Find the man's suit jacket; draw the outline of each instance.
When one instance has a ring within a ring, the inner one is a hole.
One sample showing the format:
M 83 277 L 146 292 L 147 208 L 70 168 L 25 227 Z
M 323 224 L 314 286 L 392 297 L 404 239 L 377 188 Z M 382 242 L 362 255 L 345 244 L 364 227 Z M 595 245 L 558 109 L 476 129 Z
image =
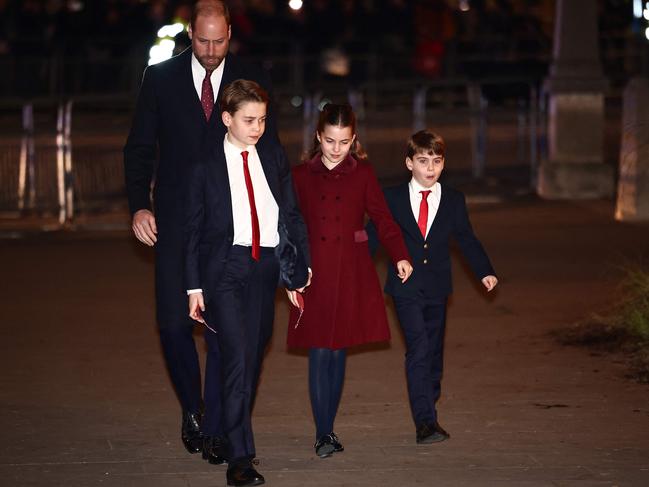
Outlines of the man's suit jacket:
M 441 199 L 437 213 L 425 240 L 421 233 L 411 207 L 408 182 L 384 190 L 385 198 L 395 221 L 399 224 L 411 257 L 414 269 L 410 278 L 403 285 L 393 269 L 389 270 L 385 288 L 385 292 L 393 296 L 415 297 L 422 293 L 427 297 L 444 297 L 452 293 L 452 286 L 450 248 L 450 237 L 454 238 L 478 279 L 495 274 L 485 250 L 474 234 L 468 216 L 464 195 L 460 192 L 442 184 Z M 370 237 L 370 248 L 373 252 L 378 244 L 375 230 L 370 222 L 368 226 L 368 233 Z
M 207 122 L 193 80 L 191 66 L 192 50 L 188 48 L 178 55 L 164 62 L 148 67 L 145 71 L 137 103 L 133 124 L 124 151 L 126 186 L 131 214 L 141 209 L 151 209 L 149 198 L 151 181 L 155 170 L 154 200 L 157 225 L 167 227 L 169 232 L 181 234 L 182 216 L 180 208 L 182 176 L 192 162 L 198 159 L 205 139 L 219 138 L 225 131 L 217 105 L 213 111 L 209 122 Z M 217 101 L 224 86 L 236 79 L 242 78 L 256 81 L 269 91 L 271 85 L 264 73 L 233 55 L 227 54 L 221 85 L 215 97 Z M 270 115 L 267 122 L 265 138 L 277 138 L 274 119 Z
M 184 222 L 185 289 L 202 289 L 207 303 L 216 287 L 233 244 L 234 228 L 231 199 L 231 191 L 222 138 L 214 141 L 203 159 L 189 169 L 185 183 Z M 287 287 L 294 289 L 306 284 L 310 260 L 306 227 L 296 202 L 289 164 L 282 146 L 272 138 L 258 142 L 256 147 L 269 188 L 279 207 L 279 223 L 280 243 L 276 250 L 280 263 L 280 276 Z

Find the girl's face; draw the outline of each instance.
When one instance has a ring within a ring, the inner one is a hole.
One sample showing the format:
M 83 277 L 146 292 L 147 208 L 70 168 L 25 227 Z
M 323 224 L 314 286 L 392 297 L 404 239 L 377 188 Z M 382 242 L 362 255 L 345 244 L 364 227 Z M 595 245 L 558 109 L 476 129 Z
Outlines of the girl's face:
M 336 126 L 325 124 L 323 132 L 316 132 L 316 136 L 321 146 L 323 163 L 333 165 L 340 163 L 348 154 L 355 139 L 355 134 L 352 133 L 352 127 L 346 127 Z

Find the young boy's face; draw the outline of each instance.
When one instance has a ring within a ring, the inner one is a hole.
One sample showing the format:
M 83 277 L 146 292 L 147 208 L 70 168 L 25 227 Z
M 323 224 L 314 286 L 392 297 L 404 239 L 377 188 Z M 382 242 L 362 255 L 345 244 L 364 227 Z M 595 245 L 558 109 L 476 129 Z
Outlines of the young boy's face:
M 236 146 L 243 149 L 247 146 L 256 144 L 263 134 L 265 130 L 266 114 L 266 104 L 262 102 L 244 102 L 237 111 L 231 114 L 225 110 L 222 114 L 222 119 L 224 124 L 228 130 L 228 139 Z
M 432 187 L 438 180 L 444 168 L 444 157 L 440 155 L 423 152 L 418 152 L 412 158 L 406 158 L 406 166 L 412 173 L 414 179 L 422 186 L 426 188 Z

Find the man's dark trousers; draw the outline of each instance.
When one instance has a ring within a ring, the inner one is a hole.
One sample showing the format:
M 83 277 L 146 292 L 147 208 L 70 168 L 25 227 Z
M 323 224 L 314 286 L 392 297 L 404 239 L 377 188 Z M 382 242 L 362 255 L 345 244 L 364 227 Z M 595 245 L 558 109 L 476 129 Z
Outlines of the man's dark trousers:
M 205 335 L 210 353 L 217 347 L 219 351 L 221 378 L 223 389 L 223 430 L 228 443 L 230 463 L 256 456 L 251 421 L 251 410 L 264 351 L 272 333 L 275 294 L 279 276 L 279 264 L 273 248 L 262 248 L 259 262 L 252 259 L 250 247 L 234 245 L 231 250 L 220 281 L 206 304 L 206 319 L 214 323 L 216 334 L 208 330 Z

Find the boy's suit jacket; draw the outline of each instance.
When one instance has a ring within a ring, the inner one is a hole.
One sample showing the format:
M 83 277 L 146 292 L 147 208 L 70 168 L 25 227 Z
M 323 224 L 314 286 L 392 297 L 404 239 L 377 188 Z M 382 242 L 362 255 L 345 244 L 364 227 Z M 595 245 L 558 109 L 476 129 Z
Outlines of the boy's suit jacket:
M 187 174 L 185 195 L 184 218 L 185 289 L 202 288 L 207 303 L 220 278 L 232 246 L 234 230 L 229 179 L 222 137 L 213 142 L 202 161 L 191 166 Z M 280 263 L 280 277 L 288 287 L 294 289 L 306 284 L 310 261 L 306 228 L 296 203 L 289 165 L 282 146 L 273 139 L 259 141 L 256 147 L 270 189 L 279 207 L 279 225 L 280 243 L 276 250 Z
M 389 270 L 384 292 L 393 296 L 414 297 L 421 292 L 427 297 L 444 297 L 452 293 L 450 247 L 450 237 L 454 238 L 478 279 L 495 274 L 484 248 L 474 234 L 468 216 L 464 195 L 460 192 L 442 184 L 441 199 L 437 213 L 425 240 L 421 234 L 411 207 L 408 182 L 384 190 L 385 198 L 395 221 L 399 224 L 411 257 L 414 270 L 410 278 L 403 285 L 393 269 Z M 371 221 L 367 228 L 370 239 L 370 248 L 373 253 L 378 245 L 374 227 Z

